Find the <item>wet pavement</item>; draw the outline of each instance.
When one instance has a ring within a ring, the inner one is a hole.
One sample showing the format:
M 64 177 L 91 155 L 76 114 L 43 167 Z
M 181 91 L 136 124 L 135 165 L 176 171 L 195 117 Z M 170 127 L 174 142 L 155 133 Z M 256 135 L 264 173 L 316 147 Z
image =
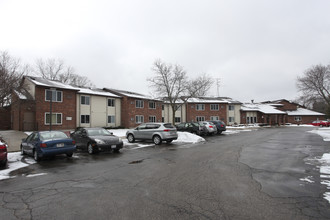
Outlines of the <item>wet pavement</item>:
M 307 159 L 321 156 L 325 152 L 329 151 L 328 143 L 317 135 L 305 132 L 311 128 L 271 128 L 237 134 L 206 137 L 207 142 L 198 144 L 165 144 L 158 146 L 152 145 L 141 148 L 131 145 L 125 147 L 121 153 L 104 153 L 89 155 L 85 152 L 78 152 L 71 158 L 59 156 L 33 164 L 11 173 L 14 178 L 0 181 L 0 219 L 196 219 L 330 219 L 329 202 L 322 197 L 326 187 L 316 180 L 320 174 L 317 166 L 306 163 Z M 307 176 L 315 176 L 313 184 L 300 180 Z

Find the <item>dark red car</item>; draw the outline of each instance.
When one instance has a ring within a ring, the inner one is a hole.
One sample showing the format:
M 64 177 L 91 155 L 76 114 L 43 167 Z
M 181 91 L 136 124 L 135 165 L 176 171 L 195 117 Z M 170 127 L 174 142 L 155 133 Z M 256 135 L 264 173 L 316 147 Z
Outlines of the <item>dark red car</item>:
M 7 163 L 7 150 L 8 146 L 4 140 L 0 137 L 0 167 L 5 167 Z
M 311 122 L 313 123 L 309 123 L 314 126 L 325 127 L 329 127 L 330 123 L 330 122 L 326 121 L 322 121 L 318 120 L 316 121 Z

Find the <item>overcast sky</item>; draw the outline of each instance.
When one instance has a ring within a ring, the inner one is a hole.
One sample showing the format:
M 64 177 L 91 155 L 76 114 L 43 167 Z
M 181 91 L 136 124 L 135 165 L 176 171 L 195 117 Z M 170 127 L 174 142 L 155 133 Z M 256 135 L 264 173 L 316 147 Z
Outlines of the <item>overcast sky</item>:
M 296 78 L 312 65 L 321 64 L 330 64 L 330 0 L 175 0 L 54 0 L 0 0 L 0 17 L 1 23 L 0 50 L 7 51 L 13 56 L 19 58 L 25 63 L 34 64 L 37 58 L 62 58 L 67 65 L 73 66 L 77 74 L 87 76 L 98 87 L 122 89 L 148 94 L 152 93 L 145 78 L 152 76 L 151 68 L 154 61 L 160 59 L 167 63 L 180 64 L 192 78 L 205 73 L 220 81 L 220 96 L 227 96 L 243 102 L 252 100 L 259 101 L 274 100 L 283 98 L 292 100 L 298 97 Z M 210 91 L 210 95 L 217 95 L 216 83 Z

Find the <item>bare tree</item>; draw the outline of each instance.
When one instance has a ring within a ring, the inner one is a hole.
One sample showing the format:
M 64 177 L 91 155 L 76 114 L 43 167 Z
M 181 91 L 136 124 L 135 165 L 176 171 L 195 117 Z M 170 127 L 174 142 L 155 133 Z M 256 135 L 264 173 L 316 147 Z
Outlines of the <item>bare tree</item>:
M 17 59 L 9 55 L 8 52 L 4 51 L 0 51 L 0 107 L 2 107 L 11 103 L 11 95 L 13 91 L 14 90 L 18 91 L 19 93 L 22 88 L 20 84 L 22 78 L 24 74 L 26 74 L 29 69 L 28 65 L 22 65 L 19 59 Z
M 70 66 L 66 66 L 63 60 L 59 59 L 49 59 L 45 60 L 39 59 L 36 61 L 35 70 L 36 74 L 46 79 L 59 81 L 63 83 L 69 84 L 75 86 L 84 87 L 94 87 L 94 85 L 87 77 L 78 75 L 74 73 L 74 68 Z
M 153 65 L 152 69 L 154 73 L 153 77 L 147 79 L 150 84 L 158 96 L 163 97 L 169 102 L 173 113 L 172 122 L 174 125 L 175 121 L 175 113 L 189 98 L 193 97 L 204 96 L 210 88 L 212 84 L 212 79 L 205 74 L 195 79 L 188 79 L 186 71 L 184 70 L 182 66 L 178 65 L 167 64 L 160 60 L 156 60 Z
M 298 90 L 303 93 L 300 98 L 304 105 L 308 106 L 312 106 L 316 102 L 322 101 L 326 104 L 328 109 L 330 109 L 330 65 L 326 66 L 320 65 L 313 66 L 305 71 L 303 76 L 297 78 L 297 84 Z

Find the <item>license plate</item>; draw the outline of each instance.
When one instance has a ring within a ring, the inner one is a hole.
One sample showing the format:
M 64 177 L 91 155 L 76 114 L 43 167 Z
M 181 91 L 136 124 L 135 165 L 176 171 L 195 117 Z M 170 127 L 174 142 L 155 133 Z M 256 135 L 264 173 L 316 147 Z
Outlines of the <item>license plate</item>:
M 60 143 L 55 146 L 59 147 L 64 147 L 64 143 Z
M 114 149 L 116 148 L 116 145 L 112 145 L 111 148 Z

